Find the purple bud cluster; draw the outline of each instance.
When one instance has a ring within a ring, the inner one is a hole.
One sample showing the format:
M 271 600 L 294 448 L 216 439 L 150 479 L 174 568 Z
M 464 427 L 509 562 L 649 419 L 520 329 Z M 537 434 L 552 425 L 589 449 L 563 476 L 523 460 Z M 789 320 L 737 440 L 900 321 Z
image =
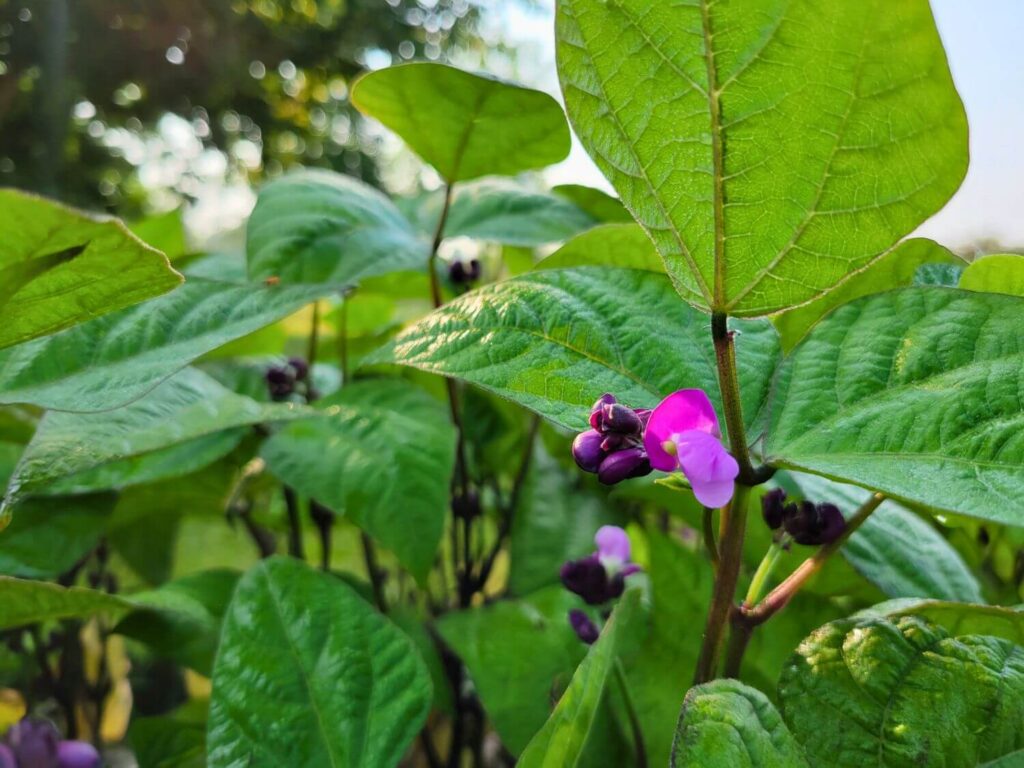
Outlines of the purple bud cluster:
M 840 510 L 836 505 L 826 502 L 816 504 L 808 500 L 786 503 L 787 495 L 783 489 L 775 488 L 762 496 L 762 509 L 765 522 L 773 530 L 784 529 L 797 544 L 812 546 L 827 544 L 838 539 L 847 526 Z
M 62 740 L 56 728 L 48 721 L 25 718 L 10 728 L 0 744 L 0 768 L 98 768 L 102 762 L 98 751 L 90 743 L 74 740 Z
M 629 538 L 624 530 L 615 526 L 603 526 L 594 537 L 597 551 L 580 559 L 566 562 L 561 569 L 561 581 L 566 588 L 579 596 L 590 606 L 602 606 L 622 595 L 625 589 L 625 578 L 641 570 L 638 566 L 630 561 L 631 551 Z M 568 616 L 570 626 L 582 642 L 589 645 L 596 641 L 600 633 L 599 627 L 585 611 L 573 608 Z M 611 611 L 606 609 L 605 618 Z
M 309 367 L 305 360 L 293 356 L 283 366 L 272 366 L 265 372 L 265 378 L 271 399 L 277 402 L 288 400 L 292 395 L 298 391 L 300 386 L 305 388 L 305 393 L 308 399 L 313 399 L 310 395 Z
M 610 394 L 604 394 L 593 406 L 590 417 L 591 429 L 578 434 L 573 443 L 573 456 L 578 466 L 586 472 L 596 473 L 600 482 L 611 485 L 626 479 L 648 475 L 652 469 L 643 445 L 643 432 L 651 413 L 649 409 L 633 409 L 621 404 Z
M 457 258 L 450 263 L 448 269 L 449 280 L 455 285 L 467 285 L 475 282 L 480 279 L 482 272 L 481 264 L 478 258 L 474 258 L 463 260 Z

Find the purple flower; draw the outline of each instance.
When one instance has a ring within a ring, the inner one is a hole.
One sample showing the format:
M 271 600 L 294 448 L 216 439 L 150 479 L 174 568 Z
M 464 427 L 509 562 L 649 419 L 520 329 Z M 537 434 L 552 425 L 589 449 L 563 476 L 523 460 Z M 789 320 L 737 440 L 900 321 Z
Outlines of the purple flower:
M 588 645 L 592 644 L 599 638 L 599 630 L 595 623 L 590 619 L 583 610 L 574 609 L 569 612 L 568 616 L 569 622 L 572 628 L 581 641 Z
M 47 721 L 24 718 L 9 729 L 6 739 L 18 768 L 59 768 L 57 762 L 59 734 L 54 726 Z
M 651 413 L 644 433 L 644 447 L 653 468 L 665 471 L 682 470 L 700 503 L 708 507 L 721 507 L 732 498 L 735 479 L 739 471 L 737 462 L 722 445 L 718 420 L 712 404 L 704 391 L 697 389 L 678 390 L 664 399 Z
M 573 442 L 572 451 L 574 459 L 579 467 L 587 472 L 596 473 L 607 454 L 602 445 L 604 438 L 600 433 L 594 430 L 588 430 L 577 435 Z
M 604 394 L 597 400 L 592 408 L 590 419 L 591 429 L 578 434 L 573 443 L 572 452 L 577 465 L 585 471 L 598 474 L 599 481 L 610 486 L 626 479 L 646 475 L 652 471 L 643 446 L 643 429 L 651 411 L 644 409 L 635 410 L 617 402 L 612 394 Z
M 597 472 L 599 481 L 606 485 L 613 485 L 623 480 L 646 475 L 652 471 L 646 455 L 642 448 L 634 446 L 610 453 L 601 462 Z
M 620 596 L 624 590 L 626 577 L 640 570 L 638 566 L 630 562 L 630 545 L 628 536 L 624 530 L 615 526 L 602 526 L 595 536 L 596 552 L 583 558 L 565 563 L 561 570 L 561 579 L 564 586 L 592 605 L 600 605 Z
M 99 768 L 101 760 L 99 753 L 91 744 L 82 741 L 66 740 L 59 743 L 57 753 L 58 759 L 57 768 Z
M 18 768 L 16 763 L 14 754 L 8 746 L 0 742 L 0 768 Z

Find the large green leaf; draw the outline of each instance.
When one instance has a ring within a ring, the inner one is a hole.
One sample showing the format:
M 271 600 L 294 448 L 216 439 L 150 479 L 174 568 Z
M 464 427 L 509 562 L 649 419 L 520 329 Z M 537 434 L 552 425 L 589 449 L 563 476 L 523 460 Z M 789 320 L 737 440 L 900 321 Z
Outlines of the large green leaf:
M 559 585 L 541 590 L 519 600 L 500 601 L 492 605 L 447 614 L 437 622 L 437 629 L 446 642 L 466 665 L 486 712 L 506 747 L 518 756 L 549 717 L 552 700 L 567 687 L 575 668 L 585 654 L 585 647 L 572 631 L 567 618 L 570 609 L 579 607 L 579 600 Z
M 70 569 L 97 545 L 102 536 L 116 500 L 115 494 L 92 494 L 87 496 L 30 499 L 18 505 L 10 525 L 0 535 L 0 574 L 39 579 L 53 578 Z
M 0 229 L 4 234 L 0 247 L 0 349 L 57 331 L 96 316 L 132 305 L 170 290 L 181 282 L 181 276 L 173 270 L 163 254 L 147 246 L 129 232 L 119 221 L 106 217 L 93 217 L 47 200 L 13 190 L 0 190 Z
M 591 404 L 606 391 L 633 407 L 652 407 L 673 390 L 686 387 L 702 387 L 717 404 L 718 388 L 707 316 L 679 302 L 666 276 L 639 270 L 584 267 L 533 273 L 473 291 L 440 308 L 399 335 L 393 344 L 371 358 L 378 362 L 392 361 L 468 381 L 519 403 L 564 426 L 584 428 Z M 768 321 L 741 321 L 735 326 L 740 333 L 737 342 L 744 415 L 751 422 L 764 401 L 779 354 L 778 337 Z
M 578 235 L 566 243 L 560 248 L 543 259 L 536 265 L 535 270 L 556 269 L 583 266 L 600 266 L 639 269 L 663 273 L 664 266 L 652 242 L 643 229 L 634 223 L 614 223 L 597 226 Z
M 569 130 L 560 106 L 547 94 L 435 63 L 420 62 L 396 66 L 370 73 L 359 79 L 353 87 L 351 101 L 359 110 L 381 122 L 396 133 L 421 157 L 450 182 L 466 180 L 485 175 L 514 175 L 522 171 L 544 167 L 564 159 L 570 148 Z
M 735 680 L 721 679 L 690 689 L 684 701 L 671 758 L 671 767 L 699 766 L 706 768 L 807 768 L 808 764 L 801 749 L 772 703 L 762 693 Z
M 426 717 L 432 696 L 428 671 L 407 637 L 337 577 L 317 571 L 294 559 L 274 558 L 262 562 L 242 577 L 228 610 L 214 669 L 208 731 L 208 763 L 211 768 L 301 766 L 343 768 L 390 768 L 397 764 Z
M 576 184 L 561 184 L 552 188 L 552 193 L 568 199 L 595 219 L 601 222 L 610 223 L 632 223 L 633 219 L 620 200 L 598 189 Z
M 854 568 L 891 598 L 925 598 L 976 603 L 983 602 L 979 583 L 960 555 L 944 537 L 916 514 L 893 502 L 886 501 L 874 511 L 864 524 L 850 537 L 840 553 Z M 793 474 L 806 498 L 816 502 L 826 501 L 836 504 L 848 519 L 871 496 L 871 492 L 858 487 L 836 483 L 814 475 Z
M 186 369 L 162 384 L 145 397 L 127 406 L 113 411 L 85 414 L 48 411 L 25 451 L 9 485 L 0 516 L 7 512 L 21 494 L 39 489 L 56 480 L 107 464 L 163 449 L 207 435 L 241 426 L 300 417 L 309 414 L 309 410 L 290 404 L 271 404 L 259 403 L 231 392 L 206 375 L 194 369 Z
M 1003 640 L 979 635 L 952 637 L 944 630 L 913 616 L 890 621 L 879 619 L 837 621 L 820 628 L 802 644 L 783 673 L 778 687 L 785 720 L 814 765 L 842 768 L 925 766 L 973 766 L 1024 746 L 1024 647 Z
M 768 462 L 853 482 L 939 509 L 1006 523 L 1021 523 L 1019 499 L 1024 495 L 1024 406 L 1020 394 L 1024 373 L 1024 298 L 918 286 L 861 299 L 836 310 L 819 324 L 787 360 L 777 376 L 765 452 Z
M 312 497 L 355 522 L 381 544 L 390 549 L 419 580 L 425 577 L 433 562 L 443 532 L 454 462 L 455 431 L 442 404 L 403 379 L 377 379 L 357 382 L 316 403 L 321 416 L 287 425 L 264 443 L 261 453 L 272 473 L 299 492 Z
M 0 629 L 6 629 L 54 619 L 85 617 L 101 613 L 117 617 L 131 609 L 131 604 L 123 598 L 98 591 L 79 587 L 66 588 L 52 583 L 0 576 Z
M 834 288 L 818 298 L 808 303 L 773 316 L 772 321 L 779 333 L 784 347 L 788 352 L 820 318 L 836 307 L 862 297 L 913 284 L 919 268 L 924 264 L 949 265 L 964 265 L 963 261 L 938 244 L 924 238 L 916 238 L 904 242 L 884 254 L 861 271 L 853 274 Z
M 30 403 L 56 410 L 81 411 L 104 411 L 132 402 L 201 355 L 290 315 L 328 292 L 324 286 L 283 286 L 245 285 L 190 277 L 188 282 L 170 294 L 138 306 L 89 321 L 56 335 L 0 351 L 0 403 Z
M 602 630 L 601 635 L 577 669 L 568 688 L 562 696 L 549 719 L 529 743 L 517 764 L 522 768 L 573 768 L 580 764 L 589 740 L 600 736 L 594 729 L 595 720 L 611 686 L 610 682 L 624 636 L 622 628 L 628 626 L 639 607 L 641 592 L 637 588 L 626 591 Z
M 651 3 L 646 0 L 566 0 L 557 4 L 558 69 L 569 115 L 578 136 L 636 218 L 651 234 L 681 295 L 696 305 L 743 316 L 765 314 L 812 300 L 876 258 L 943 205 L 961 182 L 967 166 L 967 125 L 926 0 L 825 3 L 820 0 Z
M 426 269 L 430 243 L 417 232 L 389 199 L 377 190 L 348 176 L 321 170 L 306 170 L 289 174 L 268 184 L 261 189 L 247 228 L 247 259 L 249 276 L 253 279 L 277 279 L 284 283 L 326 283 L 339 288 L 356 283 L 365 278 L 397 271 Z
M 1000 293 L 1024 297 L 1024 254 L 994 254 L 982 257 L 971 263 L 960 276 L 959 287 L 967 290 Z
M 132 719 L 126 738 L 131 747 L 140 768 L 206 768 L 205 751 L 205 730 L 201 724 L 178 720 L 171 717 L 143 717 Z
M 918 616 L 945 629 L 954 636 L 969 634 L 987 635 L 1006 639 L 1024 647 L 1024 606 L 1012 608 L 979 604 L 908 598 L 889 600 L 857 613 L 854 617 L 881 617 Z

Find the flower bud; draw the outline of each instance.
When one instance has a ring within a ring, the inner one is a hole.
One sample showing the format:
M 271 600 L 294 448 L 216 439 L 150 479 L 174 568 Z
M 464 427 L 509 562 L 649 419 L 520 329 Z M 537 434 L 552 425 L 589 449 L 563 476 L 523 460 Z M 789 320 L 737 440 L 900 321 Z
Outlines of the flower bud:
M 570 625 L 581 641 L 588 645 L 592 644 L 599 638 L 599 629 L 583 610 L 574 609 L 569 612 L 568 616 Z
M 477 281 L 480 277 L 482 272 L 480 260 L 476 258 L 472 258 L 467 261 L 461 259 L 457 259 L 451 262 L 449 266 L 449 278 L 452 283 L 458 285 L 464 285 Z
M 602 446 L 603 437 L 592 429 L 579 434 L 573 441 L 572 450 L 574 459 L 579 467 L 587 472 L 596 473 L 605 457 L 606 453 Z
M 641 420 L 634 410 L 618 403 L 605 404 L 598 413 L 599 431 L 623 435 L 639 435 L 643 427 Z
M 294 379 L 298 381 L 304 381 L 307 379 L 309 372 L 309 367 L 307 362 L 303 358 L 295 357 L 291 357 L 288 361 L 288 365 L 292 370 L 294 374 Z
M 0 743 L 0 768 L 18 768 L 14 755 L 10 748 L 4 744 Z
M 846 528 L 846 522 L 840 510 L 836 505 L 829 503 L 822 503 L 818 505 L 818 511 L 820 518 L 820 544 L 826 544 L 831 543 L 840 537 Z
M 598 470 L 598 478 L 601 483 L 608 485 L 612 485 L 629 478 L 644 476 L 652 471 L 651 466 L 643 449 L 638 447 L 631 447 L 611 453 L 602 461 Z
M 616 398 L 609 393 L 605 393 L 595 402 L 591 409 L 590 422 L 591 427 L 598 431 L 602 431 L 600 426 L 602 419 L 602 410 L 604 406 L 616 403 Z
M 275 367 L 269 368 L 266 372 L 265 377 L 271 398 L 276 401 L 281 401 L 286 399 L 294 392 L 295 386 L 295 379 L 294 372 L 288 367 Z
M 763 495 L 761 500 L 763 516 L 766 523 L 771 530 L 776 530 L 782 526 L 784 517 L 785 506 L 785 502 L 787 495 L 785 490 L 781 488 L 775 488 Z
M 481 512 L 480 502 L 478 494 L 473 491 L 469 491 L 466 495 L 458 494 L 453 497 L 451 505 L 454 516 L 459 519 L 473 519 L 479 516 Z
M 596 555 L 592 555 L 581 559 L 565 563 L 561 570 L 561 581 L 565 587 L 582 598 L 590 605 L 600 605 L 611 598 L 609 581 L 606 570 Z
M 790 504 L 785 508 L 784 523 L 785 529 L 799 545 L 815 546 L 829 543 L 837 539 L 845 529 L 845 521 L 838 507 L 830 503 L 816 504 L 806 500 L 796 504 Z
M 53 768 L 56 764 L 59 735 L 55 727 L 50 722 L 25 718 L 20 721 L 9 729 L 6 739 L 14 756 L 18 768 Z
M 98 752 L 91 744 L 82 741 L 67 740 L 59 742 L 57 750 L 57 768 L 99 768 L 101 759 Z

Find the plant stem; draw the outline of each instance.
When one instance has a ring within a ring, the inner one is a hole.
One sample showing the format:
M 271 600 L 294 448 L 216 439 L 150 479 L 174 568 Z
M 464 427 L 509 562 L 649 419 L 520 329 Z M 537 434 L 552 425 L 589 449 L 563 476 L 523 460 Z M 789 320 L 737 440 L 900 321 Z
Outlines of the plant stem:
M 382 573 L 377 562 L 375 546 L 371 538 L 364 532 L 360 533 L 365 565 L 372 587 L 375 602 L 379 610 L 383 613 L 387 613 L 388 608 L 384 592 L 384 583 Z
M 728 330 L 728 316 L 722 313 L 713 313 L 712 318 L 712 337 L 715 351 L 719 383 L 729 440 L 729 448 L 740 466 L 739 482 L 746 485 L 756 484 L 746 439 L 735 354 L 733 333 Z
M 321 548 L 321 569 L 326 572 L 330 570 L 330 564 L 332 544 L 332 534 L 334 519 L 334 512 L 314 499 L 309 499 L 309 514 L 318 530 Z
M 821 569 L 830 556 L 841 548 L 852 533 L 856 531 L 885 499 L 884 494 L 876 493 L 866 501 L 848 521 L 843 533 L 835 540 L 819 548 L 812 556 L 808 558 L 754 607 L 741 609 L 742 621 L 752 626 L 761 624 L 784 607 L 807 581 Z
M 303 560 L 305 559 L 302 538 L 301 521 L 297 493 L 289 486 L 285 485 L 282 489 L 286 507 L 289 530 L 288 543 L 288 552 L 290 556 Z
M 753 606 L 760 598 L 764 588 L 784 550 L 779 543 L 773 542 L 760 563 L 752 579 L 743 604 L 747 606 Z
M 320 308 L 319 301 L 315 301 L 313 305 L 311 325 L 310 333 L 307 344 L 307 352 L 306 357 L 311 377 L 312 375 L 312 369 L 316 361 L 317 351 L 319 340 Z
M 636 768 L 647 768 L 648 763 L 641 725 L 620 660 L 617 657 L 614 661 L 615 674 L 621 689 L 628 715 L 633 736 L 636 758 Z
M 726 625 L 736 589 L 742 555 L 743 536 L 746 524 L 747 504 L 750 488 L 742 484 L 737 484 L 730 504 L 722 508 L 720 514 L 720 537 L 721 545 L 719 551 L 720 564 L 715 581 L 702 644 L 694 679 L 695 685 L 707 682 L 714 678 Z
M 347 384 L 349 377 L 347 336 L 348 332 L 348 296 L 343 298 L 339 313 L 336 343 L 343 384 Z
M 432 299 L 435 308 L 441 306 L 443 302 L 441 294 L 440 283 L 436 268 L 439 247 L 444 237 L 444 230 L 451 204 L 453 185 L 449 183 L 445 185 L 442 209 L 435 229 L 428 263 L 428 267 Z
M 703 513 L 702 526 L 704 543 L 707 550 L 714 571 L 717 573 L 719 565 L 719 554 L 713 524 L 713 509 L 709 507 L 705 507 Z

